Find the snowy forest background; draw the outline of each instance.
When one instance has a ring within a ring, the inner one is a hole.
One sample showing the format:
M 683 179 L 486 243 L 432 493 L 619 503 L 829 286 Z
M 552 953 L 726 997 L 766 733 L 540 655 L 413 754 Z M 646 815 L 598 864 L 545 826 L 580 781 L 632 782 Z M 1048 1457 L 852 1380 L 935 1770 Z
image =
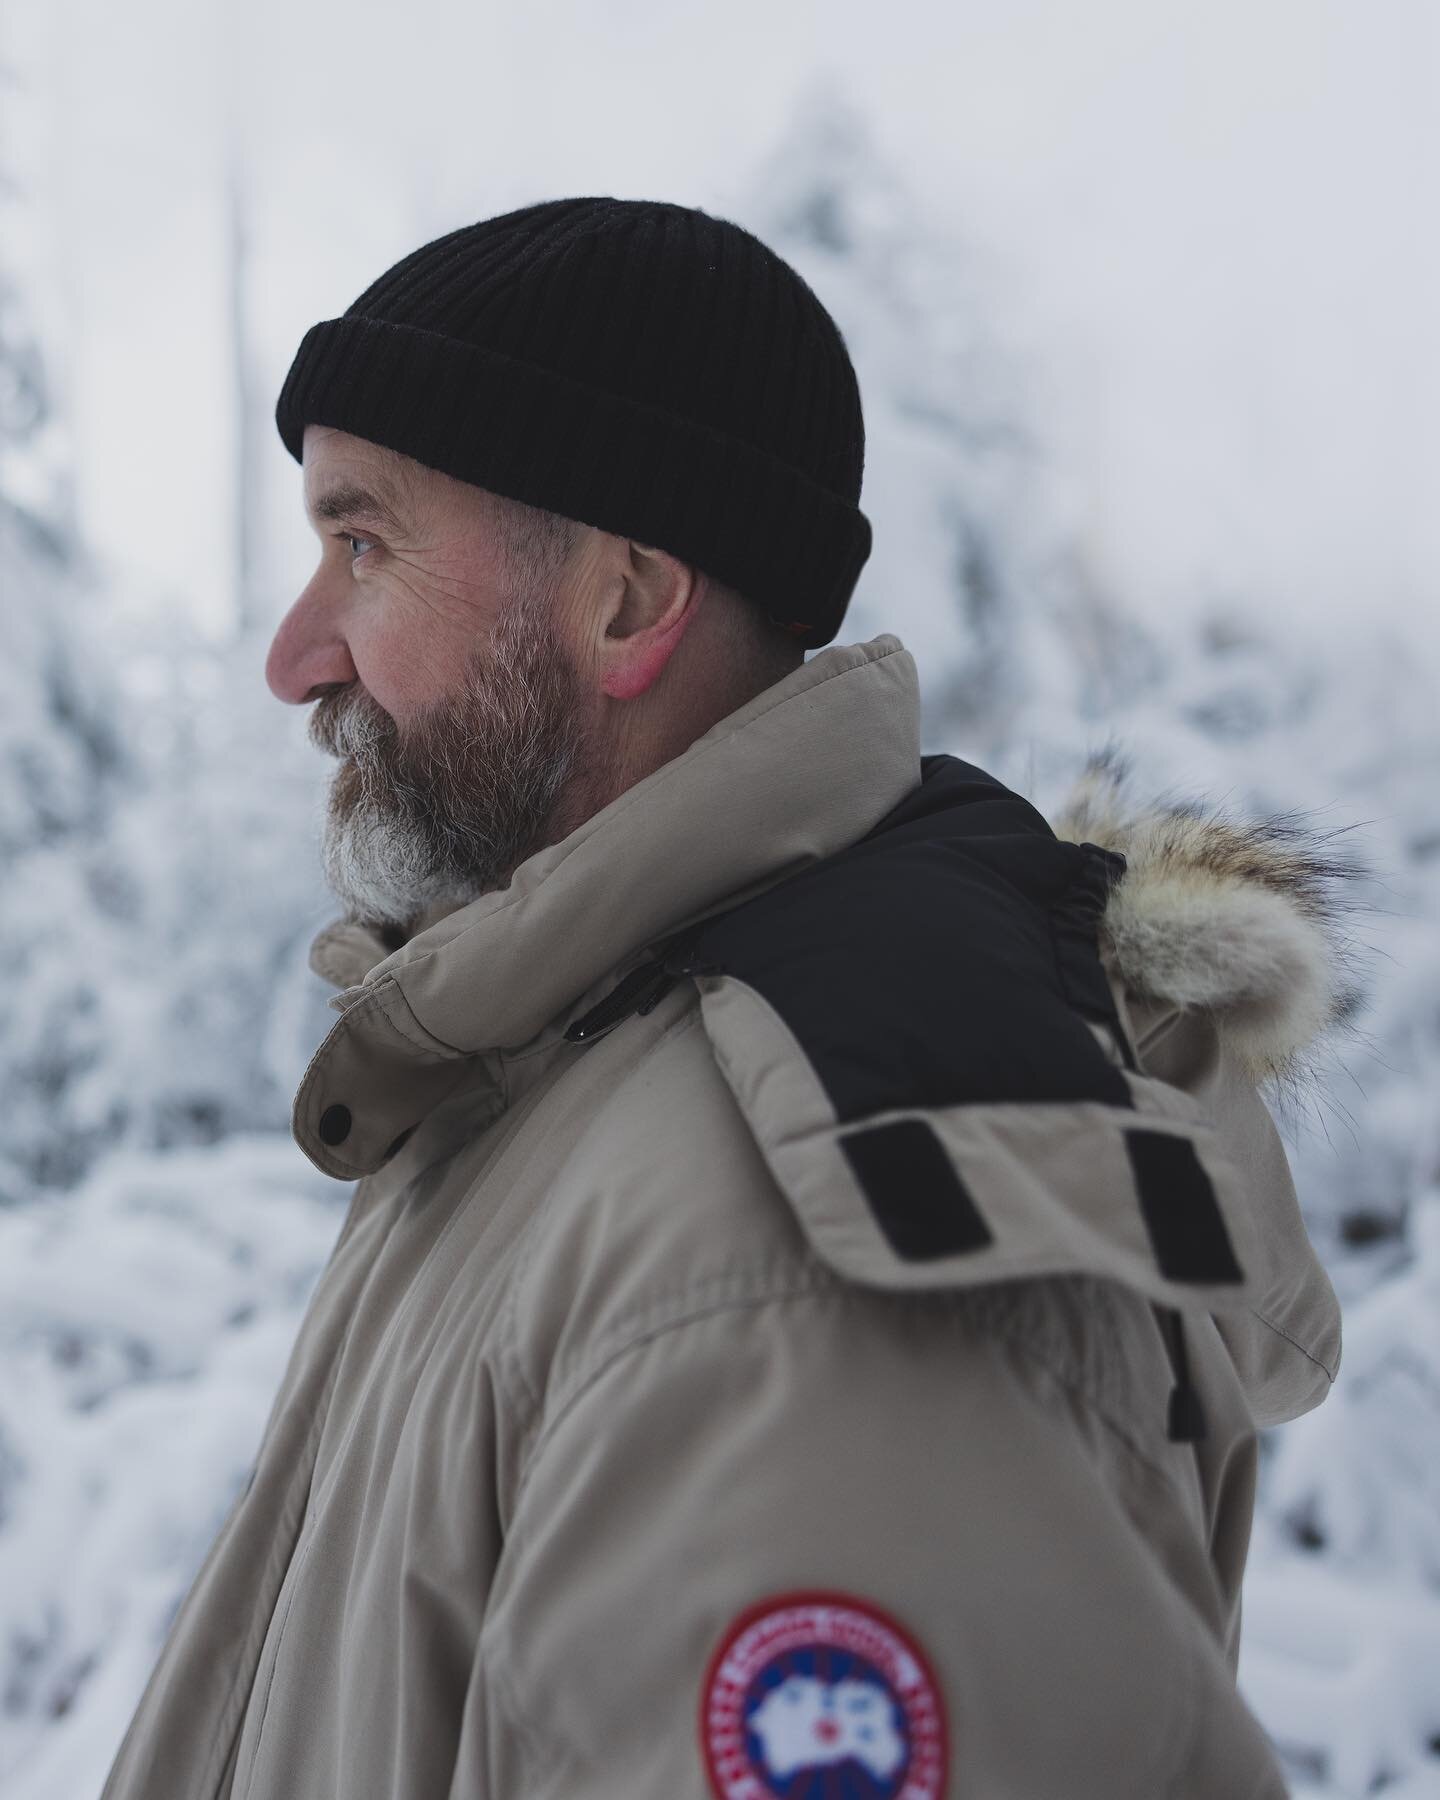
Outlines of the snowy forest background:
M 1440 543 L 1439 263 L 1420 198 L 1438 174 L 1440 33 L 1429 5 L 1219 4 L 1168 34 L 1129 0 L 887 7 L 884 30 L 855 7 L 724 10 L 630 0 L 600 29 L 576 0 L 532 18 L 425 3 L 404 33 L 370 0 L 346 8 L 343 41 L 322 7 L 257 4 L 245 17 L 159 0 L 114 13 L 86 0 L 10 0 L 0 45 L 0 887 L 0 1650 L 0 1791 L 10 1800 L 81 1800 L 97 1791 L 175 1605 L 246 1472 L 290 1342 L 350 1191 L 313 1173 L 287 1134 L 290 1092 L 329 1019 L 305 950 L 328 913 L 315 852 L 324 768 L 260 677 L 270 631 L 312 567 L 293 468 L 269 412 L 298 336 L 410 247 L 455 224 L 553 193 L 610 192 L 687 200 L 746 223 L 796 264 L 838 318 L 859 369 L 869 429 L 864 504 L 877 534 L 843 637 L 898 631 L 921 667 L 929 747 L 969 756 L 1052 807 L 1088 753 L 1119 744 L 1147 790 L 1309 815 L 1375 871 L 1356 893 L 1369 1003 L 1285 1125 L 1310 1226 L 1346 1307 L 1343 1372 L 1322 1409 L 1267 1439 L 1240 1678 L 1306 1800 L 1440 1797 Z M 839 47 L 813 68 L 819 22 Z

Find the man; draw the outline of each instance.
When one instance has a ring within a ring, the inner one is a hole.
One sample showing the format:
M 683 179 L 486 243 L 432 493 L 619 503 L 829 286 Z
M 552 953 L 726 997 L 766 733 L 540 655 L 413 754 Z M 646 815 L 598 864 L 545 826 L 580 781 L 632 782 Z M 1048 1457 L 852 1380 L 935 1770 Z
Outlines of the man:
M 302 342 L 276 413 L 323 547 L 317 570 L 276 633 L 267 677 L 336 758 L 325 859 L 348 916 L 315 945 L 341 1014 L 300 1085 L 293 1127 L 317 1166 L 359 1186 L 300 1333 L 252 1473 L 182 1607 L 109 1779 L 106 1800 L 765 1800 L 1089 1800 L 1282 1796 L 1278 1762 L 1233 1681 L 1259 1427 L 1314 1406 L 1336 1370 L 1339 1321 L 1254 1081 L 1287 1066 L 1336 1009 L 1323 871 L 1282 836 L 1174 814 L 1126 820 L 1102 783 L 1065 838 L 980 770 L 920 749 L 915 664 L 895 636 L 829 649 L 867 551 L 860 398 L 841 334 L 799 275 L 739 226 L 675 204 L 588 197 L 541 203 L 459 230 L 415 252 Z

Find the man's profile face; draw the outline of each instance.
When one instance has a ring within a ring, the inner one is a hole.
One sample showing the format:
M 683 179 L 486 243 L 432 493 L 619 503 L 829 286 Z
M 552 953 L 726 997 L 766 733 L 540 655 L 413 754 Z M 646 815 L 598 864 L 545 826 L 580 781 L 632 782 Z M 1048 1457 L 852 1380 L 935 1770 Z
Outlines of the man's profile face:
M 517 863 L 570 829 L 564 804 L 578 777 L 601 778 L 593 689 L 573 644 L 585 571 L 583 553 L 541 592 L 516 586 L 488 495 L 348 433 L 311 425 L 303 438 L 306 512 L 321 541 L 320 566 L 277 630 L 265 668 L 269 685 L 282 700 L 314 702 L 311 739 L 341 760 L 330 790 L 325 837 L 326 875 L 352 917 L 402 927 L 436 904 L 456 904 L 505 884 Z

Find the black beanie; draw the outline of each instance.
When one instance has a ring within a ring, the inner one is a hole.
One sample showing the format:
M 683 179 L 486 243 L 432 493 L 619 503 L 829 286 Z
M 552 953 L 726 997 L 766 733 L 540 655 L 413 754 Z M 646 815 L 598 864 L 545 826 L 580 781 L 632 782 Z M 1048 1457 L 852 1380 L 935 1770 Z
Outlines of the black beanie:
M 369 287 L 344 313 L 307 331 L 283 385 L 275 413 L 281 437 L 298 462 L 306 423 L 336 426 L 476 485 L 665 550 L 739 591 L 809 648 L 834 638 L 871 545 L 871 527 L 859 506 L 865 439 L 857 381 L 841 332 L 803 277 L 758 238 L 735 223 L 675 203 L 593 196 L 542 201 L 453 231 L 410 253 Z

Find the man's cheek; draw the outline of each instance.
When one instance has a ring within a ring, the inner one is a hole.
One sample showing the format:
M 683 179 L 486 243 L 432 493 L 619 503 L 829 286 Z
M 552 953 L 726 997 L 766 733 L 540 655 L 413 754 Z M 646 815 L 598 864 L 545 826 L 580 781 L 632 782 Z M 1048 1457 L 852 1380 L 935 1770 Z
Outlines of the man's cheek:
M 387 721 L 392 726 L 413 709 L 417 654 L 416 646 L 424 642 L 423 634 L 406 628 L 407 614 L 388 585 L 373 582 L 367 592 L 363 618 L 350 630 L 349 645 L 357 676 L 367 715 Z

